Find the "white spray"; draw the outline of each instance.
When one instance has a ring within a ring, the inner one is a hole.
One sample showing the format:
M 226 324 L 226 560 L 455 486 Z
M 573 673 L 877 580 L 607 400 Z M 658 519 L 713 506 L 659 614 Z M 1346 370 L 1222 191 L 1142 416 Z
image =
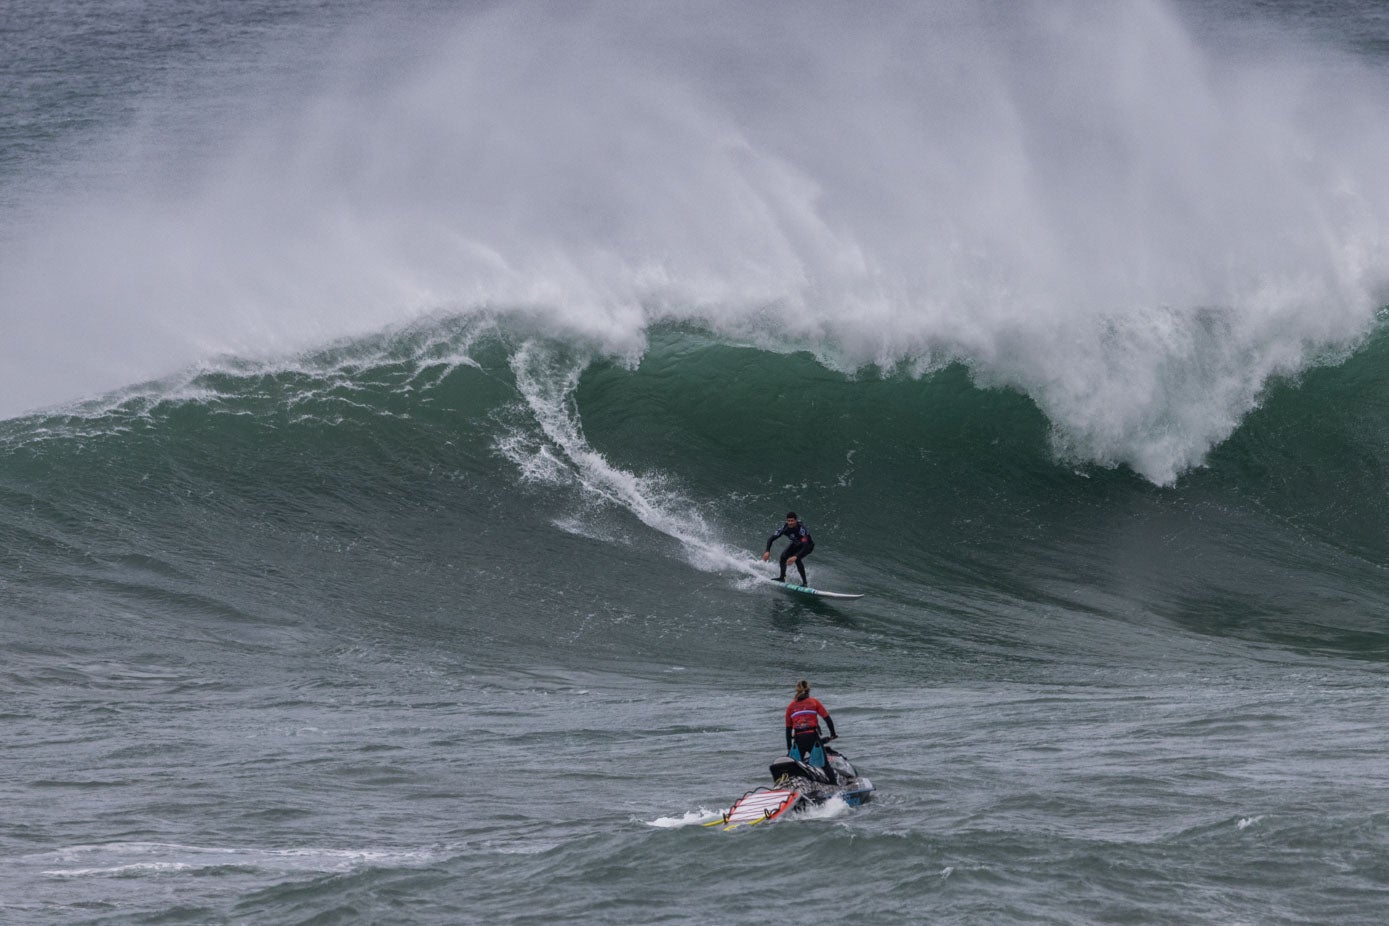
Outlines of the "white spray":
M 650 324 L 675 319 L 762 344 L 806 346 L 834 366 L 967 363 L 982 383 L 1024 390 L 1051 418 L 1060 455 L 1132 468 L 1167 484 L 1231 432 L 1273 376 L 1291 374 L 1366 334 L 1389 272 L 1389 177 L 1382 169 L 1389 88 L 1368 69 L 1324 52 L 1275 41 L 1215 52 L 1201 46 L 1167 3 L 1040 2 L 838 5 L 833 3 L 514 4 L 448 13 L 424 30 L 399 30 L 363 51 L 347 42 L 312 94 L 286 93 L 281 117 L 254 127 L 224 126 L 226 154 L 207 162 L 146 164 L 105 193 L 55 202 L 0 255 L 0 414 L 113 387 L 224 351 L 249 355 L 304 348 L 439 310 L 518 317 L 547 336 L 629 359 L 640 356 Z
M 625 509 L 646 526 L 675 539 L 688 563 L 704 571 L 742 573 L 745 583 L 770 577 L 758 572 L 746 550 L 741 551 L 718 540 L 693 503 L 665 485 L 658 475 L 637 475 L 614 465 L 585 440 L 573 399 L 585 362 L 560 358 L 535 341 L 528 341 L 513 354 L 512 365 L 518 388 L 545 440 L 537 444 L 520 431 L 505 435 L 497 449 L 518 466 L 524 477 L 542 482 L 577 483 L 588 497 Z

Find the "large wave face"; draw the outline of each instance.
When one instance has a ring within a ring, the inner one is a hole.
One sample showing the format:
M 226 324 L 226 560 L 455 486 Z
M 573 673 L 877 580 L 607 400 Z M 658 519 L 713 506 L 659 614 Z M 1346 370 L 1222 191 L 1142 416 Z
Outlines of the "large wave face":
M 871 620 L 908 662 L 945 647 L 984 654 L 1084 660 L 1160 626 L 1382 659 L 1383 568 L 1389 545 L 1382 491 L 1389 428 L 1383 426 L 1385 334 L 1344 364 L 1310 372 L 1299 389 L 1284 385 L 1178 491 L 1156 487 L 1122 470 L 1058 466 L 1049 454 L 1046 419 L 1024 395 L 976 387 L 958 364 L 916 379 L 836 374 L 805 354 L 770 354 L 679 327 L 657 326 L 636 370 L 501 328 L 446 319 L 304 357 L 297 369 L 249 364 L 128 392 L 105 404 L 0 424 L 0 533 L 5 592 L 38 625 L 87 621 L 89 594 L 132 616 L 154 609 L 176 623 L 195 612 L 236 633 L 359 619 L 466 630 L 505 660 L 519 646 L 543 661 L 553 657 L 556 634 L 592 630 L 592 654 L 659 659 L 668 652 L 722 666 L 750 620 L 761 634 L 780 630 L 741 611 L 770 573 L 756 556 L 788 504 L 809 515 L 819 543 L 810 572 L 822 587 L 870 591 L 885 609 Z M 792 658 L 768 637 L 765 659 Z
M 880 4 L 861 9 L 825 4 L 639 6 L 602 2 L 563 7 L 525 3 L 417 13 L 412 24 L 366 20 L 263 94 L 200 122 L 196 102 L 148 101 L 180 115 L 147 122 L 213 138 L 216 147 L 122 142 L 100 148 L 117 165 L 78 196 L 18 191 L 22 221 L 0 259 L 0 302 L 8 316 L 1 389 L 7 414 L 139 380 L 215 355 L 289 352 L 434 313 L 505 318 L 508 325 L 631 363 L 644 352 L 651 325 L 685 323 L 735 342 L 810 351 L 829 367 L 919 373 L 961 362 L 979 383 L 1025 392 L 1050 421 L 1052 452 L 1065 459 L 1127 465 L 1156 483 L 1170 483 L 1231 433 L 1273 380 L 1355 347 L 1384 297 L 1389 181 L 1382 170 L 1389 85 L 1355 60 L 1266 32 L 1252 41 L 1233 28 L 1195 30 L 1169 3 Z

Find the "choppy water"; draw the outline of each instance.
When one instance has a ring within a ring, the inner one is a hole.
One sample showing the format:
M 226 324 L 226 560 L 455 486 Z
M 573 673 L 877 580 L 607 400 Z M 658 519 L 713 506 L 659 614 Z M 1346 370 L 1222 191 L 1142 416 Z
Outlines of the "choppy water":
M 0 918 L 13 923 L 701 922 L 1192 923 L 1382 923 L 1389 911 L 1385 570 L 1386 334 L 1385 23 L 1378 4 L 910 6 L 849 15 L 843 8 L 609 7 L 100 6 L 5 6 L 0 158 L 4 406 L 0 432 L 0 639 L 4 682 Z M 698 826 L 765 777 L 792 684 L 805 675 L 834 713 L 844 750 L 880 788 L 874 804 L 726 834 Z M 870 594 L 845 606 L 791 597 L 765 585 L 756 555 L 788 506 L 813 527 L 812 583 Z

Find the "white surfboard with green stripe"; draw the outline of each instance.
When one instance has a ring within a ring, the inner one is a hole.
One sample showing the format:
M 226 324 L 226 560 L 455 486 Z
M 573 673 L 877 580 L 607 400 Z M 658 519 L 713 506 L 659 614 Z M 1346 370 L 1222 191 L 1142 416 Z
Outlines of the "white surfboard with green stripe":
M 861 594 L 836 592 L 799 585 L 787 582 L 781 582 L 774 578 L 769 577 L 772 582 L 789 591 L 819 597 L 835 599 L 857 599 L 865 596 Z

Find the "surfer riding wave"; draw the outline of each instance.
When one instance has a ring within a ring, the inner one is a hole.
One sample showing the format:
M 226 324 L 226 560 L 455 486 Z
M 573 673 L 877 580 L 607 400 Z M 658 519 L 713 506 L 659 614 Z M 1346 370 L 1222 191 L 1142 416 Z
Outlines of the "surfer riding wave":
M 780 537 L 786 536 L 790 542 L 779 558 L 780 572 L 777 581 L 786 582 L 787 565 L 794 564 L 799 574 L 803 586 L 808 584 L 806 571 L 802 561 L 814 550 L 814 542 L 805 524 L 799 521 L 797 514 L 793 511 L 787 513 L 784 524 L 768 538 L 765 551 L 762 557 L 763 562 L 770 560 L 772 544 Z

